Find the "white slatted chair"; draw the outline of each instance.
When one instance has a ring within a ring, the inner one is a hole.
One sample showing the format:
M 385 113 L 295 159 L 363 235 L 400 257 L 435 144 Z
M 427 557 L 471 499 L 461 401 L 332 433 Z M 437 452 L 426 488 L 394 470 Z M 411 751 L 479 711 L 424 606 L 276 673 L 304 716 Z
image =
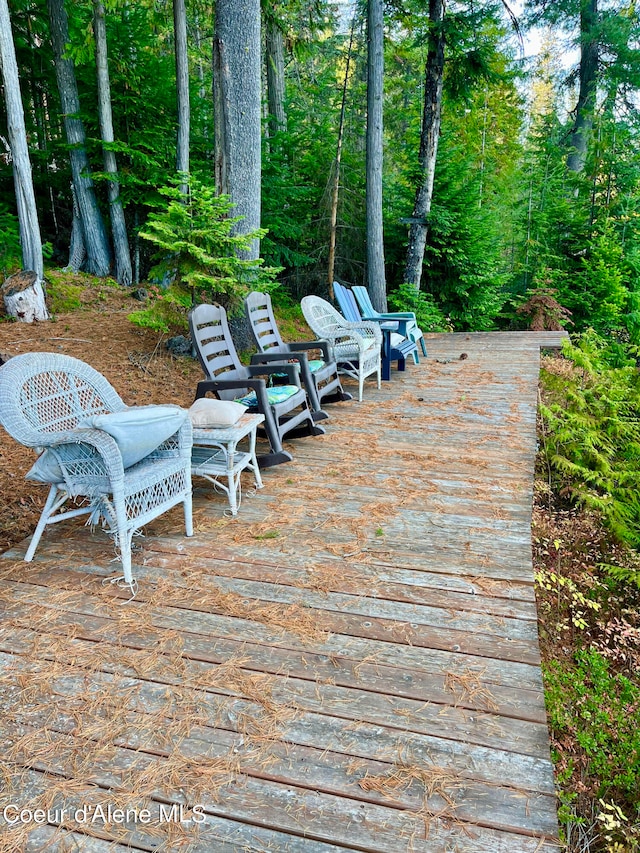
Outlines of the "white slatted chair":
M 322 340 L 308 341 L 284 342 L 277 326 L 270 295 L 254 291 L 245 298 L 245 309 L 247 320 L 259 352 L 252 356 L 251 363 L 256 364 L 283 361 L 297 361 L 300 365 L 300 379 L 307 393 L 314 421 L 322 420 L 328 416 L 321 408 L 323 401 L 330 402 L 352 400 L 351 394 L 344 392 L 340 380 L 336 363 L 329 357 L 329 348 L 327 342 Z M 313 359 L 309 354 L 314 354 Z
M 365 321 L 359 322 L 349 322 L 325 300 L 314 295 L 303 297 L 301 304 L 302 311 L 307 323 L 317 337 L 328 341 L 332 357 L 337 363 L 340 372 L 350 376 L 358 381 L 358 400 L 362 402 L 364 379 L 375 373 L 377 377 L 377 388 L 381 387 L 381 352 L 382 334 L 377 323 Z
M 263 414 L 265 418 L 263 428 L 269 440 L 271 452 L 258 456 L 259 467 L 264 468 L 291 461 L 293 456 L 282 446 L 284 436 L 305 435 L 323 435 L 326 430 L 314 423 L 305 391 L 300 387 L 299 364 L 280 362 L 273 364 L 253 364 L 247 367 L 241 363 L 229 328 L 225 309 L 218 305 L 199 304 L 188 314 L 191 338 L 206 378 L 197 384 L 196 399 L 204 397 L 210 392 L 220 399 L 241 402 L 249 412 Z M 266 382 L 275 375 L 286 374 L 288 384 L 271 386 Z
M 30 562 L 47 525 L 85 514 L 90 516 L 91 523 L 99 521 L 112 536 L 121 556 L 123 574 L 121 579 L 135 595 L 136 586 L 131 567 L 131 544 L 133 533 L 180 502 L 184 505 L 186 535 L 192 535 L 191 463 L 192 427 L 186 412 L 174 406 L 127 407 L 110 384 L 99 372 L 80 360 L 58 353 L 41 352 L 17 355 L 0 368 L 0 423 L 17 442 L 40 451 L 40 455 L 26 478 L 50 485 L 48 497 L 24 559 Z M 77 505 L 73 508 L 66 508 L 69 501 Z

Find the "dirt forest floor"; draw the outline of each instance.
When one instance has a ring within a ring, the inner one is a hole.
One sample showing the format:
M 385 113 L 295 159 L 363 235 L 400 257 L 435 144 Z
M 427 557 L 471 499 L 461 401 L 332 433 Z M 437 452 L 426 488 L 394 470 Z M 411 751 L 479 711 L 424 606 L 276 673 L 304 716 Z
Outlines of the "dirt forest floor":
M 51 321 L 29 324 L 13 322 L 0 322 L 0 353 L 5 357 L 33 351 L 45 351 L 63 353 L 80 359 L 90 364 L 107 378 L 127 404 L 173 403 L 186 407 L 192 403 L 197 382 L 204 377 L 197 361 L 173 355 L 166 350 L 166 335 L 136 326 L 127 319 L 128 314 L 140 308 L 140 304 L 116 285 L 85 288 L 80 297 L 81 309 L 54 315 Z M 37 522 L 46 494 L 46 487 L 25 481 L 24 476 L 36 459 L 33 451 L 18 444 L 0 429 L 0 551 L 22 540 L 32 532 Z

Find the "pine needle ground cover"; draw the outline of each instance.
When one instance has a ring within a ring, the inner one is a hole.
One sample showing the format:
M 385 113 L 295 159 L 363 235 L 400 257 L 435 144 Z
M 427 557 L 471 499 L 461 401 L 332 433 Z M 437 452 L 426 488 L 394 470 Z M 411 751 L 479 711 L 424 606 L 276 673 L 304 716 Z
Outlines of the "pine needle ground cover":
M 588 333 L 561 358 L 545 358 L 541 380 L 540 447 L 533 537 L 546 699 L 560 799 L 560 816 L 569 850 L 626 853 L 640 849 L 640 563 L 637 549 L 640 542 L 640 481 L 639 470 L 640 378 L 633 353 L 607 343 Z
M 545 360 L 540 437 L 541 450 L 533 533 L 548 711 L 560 796 L 560 813 L 570 850 L 630 853 L 638 849 L 639 708 L 640 634 L 638 570 L 629 542 L 635 542 L 636 516 L 624 499 L 635 491 L 637 374 L 633 364 L 607 364 L 595 341 L 588 339 L 574 357 Z M 75 763 L 113 753 L 117 732 L 100 734 L 106 714 L 162 756 L 175 755 L 175 778 L 190 778 L 189 759 L 179 747 L 191 732 L 208 723 L 198 711 L 205 669 L 189 663 L 176 633 L 144 624 L 124 611 L 118 614 L 117 637 L 113 644 L 95 642 L 114 627 L 96 612 L 93 642 L 76 637 L 80 626 L 48 624 L 40 646 L 22 650 L 34 663 L 22 686 L 33 712 L 27 728 L 17 729 L 11 755 L 19 763 L 22 749 L 46 763 L 51 750 Z M 166 335 L 133 326 L 126 318 L 136 303 L 119 288 L 95 284 L 92 278 L 56 274 L 53 323 L 30 326 L 0 323 L 0 352 L 8 355 L 40 349 L 65 352 L 87 361 L 109 377 L 127 403 L 168 402 L 188 406 L 201 371 L 191 360 L 172 357 L 165 348 Z M 205 686 L 228 696 L 243 696 L 238 723 L 256 766 L 271 764 L 284 727 L 295 717 L 296 707 L 273 696 L 268 676 L 257 680 L 243 668 L 243 655 L 237 649 L 219 669 L 220 683 Z M 302 642 L 315 640 L 328 630 L 295 603 L 253 607 L 242 597 L 211 586 L 187 559 L 168 553 L 165 563 L 190 576 L 200 607 L 251 620 L 272 630 L 294 630 Z M 3 434 L 0 438 L 0 548 L 10 547 L 34 530 L 42 495 L 22 478 L 31 464 L 31 454 Z M 280 495 L 286 495 L 287 526 L 283 525 L 281 500 L 274 500 L 273 517 L 240 532 L 228 531 L 228 548 L 240 549 L 243 541 L 268 542 L 282 549 L 303 510 L 298 498 L 305 485 L 282 470 Z M 409 754 L 399 754 L 392 767 L 359 777 L 363 790 L 402 791 L 423 772 Z M 233 784 L 239 770 L 231 746 L 208 747 L 208 770 L 199 782 L 215 792 Z M 474 673 L 451 673 L 445 686 L 461 705 L 473 701 L 490 711 L 495 703 Z M 151 765 L 129 765 L 122 805 L 141 804 L 160 782 Z M 176 689 L 152 701 L 163 735 L 136 708 L 151 708 L 144 684 L 157 668 L 174 671 Z M 343 543 L 333 546 L 337 556 L 365 567 L 369 558 L 355 517 Z M 344 584 L 345 571 L 320 563 L 300 583 L 321 593 L 335 586 L 337 573 Z M 445 779 L 436 766 L 419 783 L 444 801 L 455 798 L 460 781 Z M 369 516 L 382 541 L 390 507 L 372 499 Z M 190 591 L 162 582 L 156 589 L 157 601 L 193 596 Z M 79 733 L 85 743 L 79 754 L 63 753 L 65 731 Z M 37 737 L 55 717 L 60 740 L 55 746 Z M 341 474 L 327 471 L 327 489 L 317 499 L 330 503 Z M 346 454 L 364 458 L 371 450 L 372 435 L 361 446 L 345 445 Z M 66 581 L 61 575 L 59 596 L 72 597 L 78 574 Z M 19 608 L 25 626 L 37 618 L 27 600 Z M 347 573 L 354 590 L 369 578 L 354 568 Z M 429 466 L 429 449 L 408 453 L 414 462 Z M 99 691 L 94 674 L 110 670 L 115 674 Z M 66 549 L 87 549 L 86 538 L 66 541 Z M 78 659 L 76 675 L 55 660 Z M 376 660 L 362 663 L 361 674 L 377 672 Z M 81 689 L 89 672 L 94 685 L 90 695 Z M 73 798 L 64 784 L 54 797 Z M 330 512 L 319 524 L 336 528 Z M 484 590 L 492 580 L 478 577 L 477 586 Z M 220 714 L 228 714 L 228 698 L 221 701 Z M 202 773 L 201 755 L 190 765 Z M 19 642 L 21 616 L 13 627 Z M 322 543 L 322 527 L 312 533 Z M 115 654 L 112 665 L 103 655 Z M 20 779 L 29 791 L 30 778 Z M 124 795 L 127 789 L 143 796 Z
M 308 441 L 298 451 L 306 463 L 269 470 L 269 487 L 244 504 L 236 520 L 223 517 L 220 497 L 199 489 L 193 542 L 176 535 L 176 520 L 166 515 L 148 529 L 135 557 L 141 590 L 133 603 L 99 582 L 112 573 L 101 537 L 76 524 L 52 537 L 32 565 L 6 556 L 2 565 L 5 758 L 5 793 L 28 791 L 28 803 L 113 805 L 135 813 L 165 801 L 189 805 L 206 795 L 208 813 L 238 814 L 258 831 L 246 807 L 267 790 L 281 799 L 270 802 L 269 814 L 290 832 L 309 836 L 327 828 L 353 835 L 350 822 L 323 818 L 327 782 L 366 817 L 357 824 L 368 850 L 452 849 L 462 841 L 475 849 L 494 850 L 492 826 L 505 820 L 526 827 L 528 850 L 555 848 L 541 839 L 555 834 L 555 802 L 549 761 L 543 783 L 529 772 L 547 733 L 540 693 L 531 570 L 503 579 L 502 562 L 512 567 L 514 546 L 528 556 L 528 511 L 519 513 L 522 545 L 511 541 L 496 555 L 495 531 L 509 529 L 510 502 L 531 470 L 534 382 L 528 386 L 528 433 L 524 440 L 523 412 L 505 398 L 498 374 L 467 359 L 443 358 L 412 372 L 361 405 L 332 418 L 334 444 L 329 465 L 321 446 Z M 74 314 L 35 330 L 12 325 L 3 349 L 65 345 L 112 377 L 125 401 L 189 401 L 200 370 L 164 354 L 162 336 L 128 325 L 129 300 L 123 293 L 106 293 L 86 309 L 85 326 L 74 326 Z M 179 849 L 194 839 L 193 827 L 155 821 L 142 825 L 112 823 L 109 837 L 142 849 Z M 434 578 L 433 585 L 408 584 L 425 564 L 441 567 L 455 554 L 455 578 Z M 435 534 L 428 539 L 443 552 L 413 551 L 416 527 L 427 514 Z M 445 452 L 419 439 L 422 424 L 445 437 Z M 510 644 L 506 659 L 493 650 L 514 625 L 523 641 Z M 495 484 L 492 457 L 512 483 Z M 450 501 L 467 509 L 452 521 L 447 514 Z M 22 496 L 39 506 L 40 492 L 27 486 Z M 266 837 L 250 849 L 279 849 Z M 534 377 L 537 355 L 521 357 Z M 520 745 L 516 752 L 503 753 L 508 738 Z M 28 843 L 47 842 L 42 828 Z M 200 849 L 219 849 L 203 837 Z M 22 474 L 14 471 L 13 483 L 22 488 Z M 464 437 L 471 422 L 476 443 Z M 406 667 L 412 681 L 397 678 Z M 402 464 L 389 457 L 390 443 Z M 516 387 L 524 379 L 511 369 Z M 448 443 L 456 429 L 461 442 Z

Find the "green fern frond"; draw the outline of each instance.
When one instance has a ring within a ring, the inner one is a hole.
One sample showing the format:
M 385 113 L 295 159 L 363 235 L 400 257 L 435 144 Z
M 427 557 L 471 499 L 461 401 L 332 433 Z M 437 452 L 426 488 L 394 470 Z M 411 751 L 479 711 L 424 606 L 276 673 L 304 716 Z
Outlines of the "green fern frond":
M 558 489 L 562 489 L 575 502 L 599 513 L 615 538 L 631 547 L 640 547 L 640 374 L 636 368 L 637 346 L 622 347 L 618 342 L 614 345 L 591 332 L 582 336 L 575 345 L 566 344 L 562 352 L 577 368 L 562 385 L 548 374 L 540 374 L 550 401 L 540 405 L 540 418 L 545 430 L 540 452 L 547 462 Z

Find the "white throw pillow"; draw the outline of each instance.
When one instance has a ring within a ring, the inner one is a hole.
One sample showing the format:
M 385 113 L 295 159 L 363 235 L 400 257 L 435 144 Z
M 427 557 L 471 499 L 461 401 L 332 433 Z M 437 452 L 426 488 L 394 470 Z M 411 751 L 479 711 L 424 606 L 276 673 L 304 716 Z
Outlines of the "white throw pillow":
M 193 427 L 200 428 L 226 428 L 234 425 L 246 411 L 246 407 L 233 401 L 226 401 L 209 398 L 200 398 L 194 402 L 188 411 Z
M 64 476 L 57 459 L 50 449 L 46 449 L 38 458 L 24 477 L 28 480 L 43 483 L 64 483 Z
M 128 468 L 147 456 L 180 429 L 187 416 L 186 411 L 176 406 L 162 405 L 152 405 L 148 406 L 131 407 L 119 412 L 92 416 L 81 421 L 78 426 L 103 430 L 113 437 L 117 444 L 122 456 L 124 468 Z

